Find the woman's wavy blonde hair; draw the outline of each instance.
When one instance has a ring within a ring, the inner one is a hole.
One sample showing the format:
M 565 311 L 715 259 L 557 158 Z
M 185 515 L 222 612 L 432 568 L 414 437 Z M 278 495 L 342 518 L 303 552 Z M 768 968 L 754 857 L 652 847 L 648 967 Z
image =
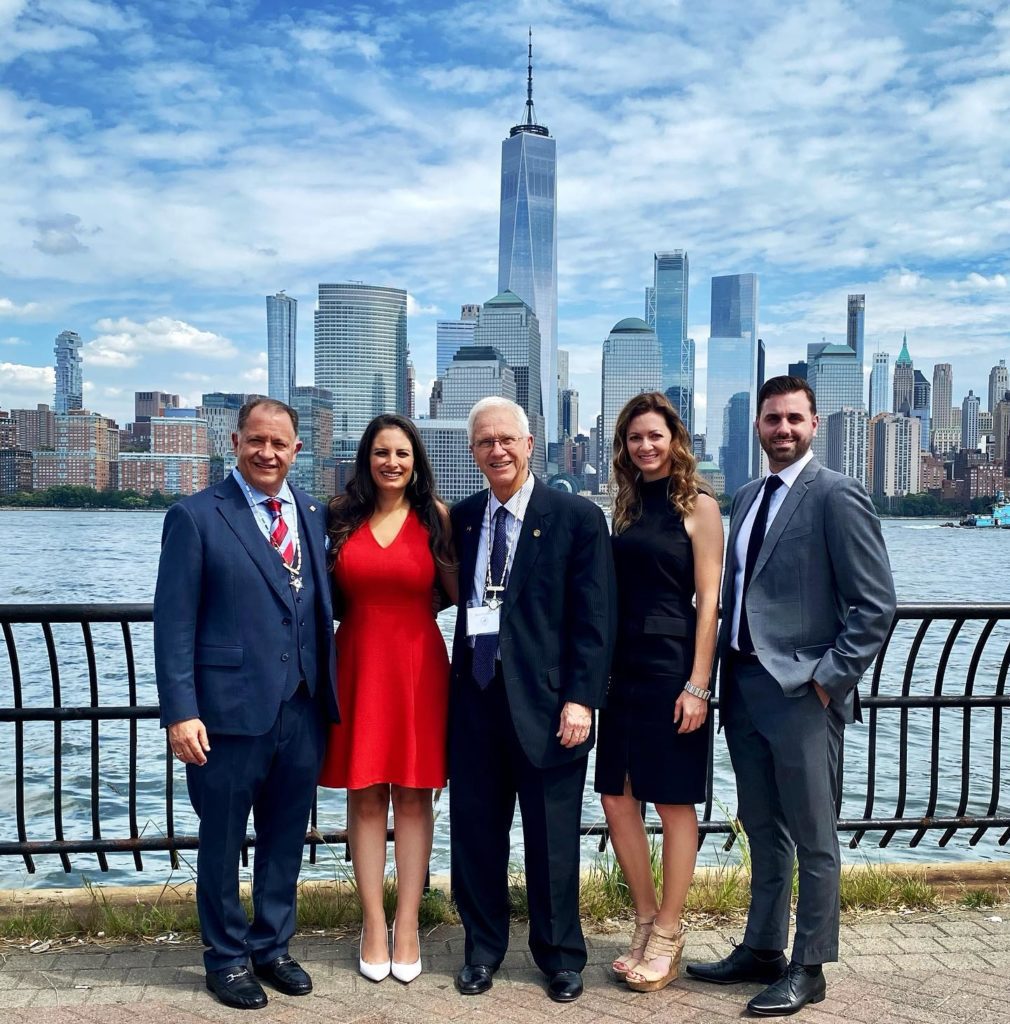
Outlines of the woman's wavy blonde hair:
M 613 534 L 620 534 L 639 518 L 641 513 L 640 472 L 633 463 L 627 449 L 627 433 L 632 419 L 653 411 L 663 417 L 671 434 L 672 468 L 668 485 L 668 493 L 671 506 L 684 518 L 692 513 L 699 493 L 713 494 L 712 490 L 706 482 L 699 477 L 690 437 L 683 422 L 667 397 L 659 392 L 646 392 L 631 399 L 621 411 L 617 419 L 613 444 L 612 476 L 610 485 L 614 500 L 613 521 Z

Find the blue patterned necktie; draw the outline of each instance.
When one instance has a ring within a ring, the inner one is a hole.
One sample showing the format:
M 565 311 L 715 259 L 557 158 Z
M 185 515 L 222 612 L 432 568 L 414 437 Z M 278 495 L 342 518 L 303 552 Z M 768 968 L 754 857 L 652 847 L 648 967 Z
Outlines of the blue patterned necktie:
M 499 633 L 488 633 L 475 636 L 472 663 L 472 676 L 482 690 L 487 688 L 494 676 L 495 658 L 499 643 Z M 509 514 L 504 506 L 499 506 L 494 517 L 494 529 L 492 546 L 490 556 L 490 577 L 493 585 L 503 584 L 507 581 L 504 579 L 507 553 L 507 523 Z

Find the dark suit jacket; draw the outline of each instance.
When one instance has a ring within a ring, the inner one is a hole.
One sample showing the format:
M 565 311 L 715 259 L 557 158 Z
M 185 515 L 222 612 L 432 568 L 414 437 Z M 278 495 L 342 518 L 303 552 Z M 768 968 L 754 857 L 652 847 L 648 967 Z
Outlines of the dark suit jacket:
M 537 479 L 524 516 L 502 608 L 499 640 L 503 674 L 514 726 L 525 753 L 534 765 L 545 769 L 586 755 L 594 742 L 593 730 L 584 744 L 566 750 L 556 735 L 562 707 L 569 700 L 595 709 L 604 705 L 615 633 L 616 589 L 610 542 L 604 515 L 592 502 L 545 486 Z M 459 605 L 452 658 L 452 687 L 475 686 L 471 673 L 471 650 L 466 633 L 466 606 L 471 596 L 476 559 L 488 497 L 487 489 L 455 505 L 450 513 L 460 564 Z M 467 739 L 451 735 L 451 743 Z
M 198 716 L 211 733 L 254 736 L 266 733 L 274 723 L 283 697 L 298 670 L 295 598 L 279 560 L 266 541 L 238 483 L 229 475 L 224 481 L 172 506 L 166 515 L 154 608 L 155 663 L 163 726 Z M 317 686 L 333 721 L 337 720 L 332 608 L 324 555 L 326 506 L 297 488 L 290 487 L 298 510 L 303 572 L 312 568 L 317 596 L 314 610 L 318 673 Z
M 891 570 L 878 519 L 864 488 L 854 479 L 822 467 L 816 459 L 811 459 L 789 490 L 767 532 L 746 596 L 748 622 L 758 659 L 788 695 L 800 692 L 816 679 L 848 722 L 857 710 L 855 687 L 885 640 L 893 618 L 896 600 Z M 735 548 L 740 527 L 763 484 L 759 479 L 744 486 L 734 496 L 723 586 L 723 618 L 718 647 L 723 656 L 729 649 L 737 565 Z

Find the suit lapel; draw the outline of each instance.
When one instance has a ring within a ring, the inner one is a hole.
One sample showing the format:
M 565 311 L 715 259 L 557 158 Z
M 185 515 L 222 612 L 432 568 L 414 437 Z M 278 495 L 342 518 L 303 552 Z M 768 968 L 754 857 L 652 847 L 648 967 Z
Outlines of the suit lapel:
M 221 500 L 218 510 L 270 585 L 285 604 L 293 607 L 291 587 L 278 575 L 275 560 L 279 557 L 271 549 L 255 520 L 255 516 L 234 477 L 230 476 L 221 484 L 216 493 Z
M 487 491 L 483 491 L 480 496 L 482 500 L 474 499 L 466 517 L 460 521 L 460 535 L 456 540 L 460 560 L 459 583 L 459 594 L 460 606 L 465 609 L 472 595 L 474 573 L 481 536 L 482 525 L 487 499 Z
M 778 541 L 806 494 L 810 483 L 822 467 L 816 459 L 811 459 L 789 490 L 785 498 L 765 536 L 751 579 L 756 578 L 768 561 Z
M 326 510 L 307 494 L 291 485 L 290 489 L 295 502 L 299 520 L 299 538 L 304 555 L 311 564 L 316 587 L 320 589 L 324 599 L 324 604 L 328 603 L 329 588 L 326 584 L 327 580 L 324 546 L 321 539 L 320 524 Z
M 731 577 L 736 570 L 736 564 L 735 553 L 738 536 L 743 523 L 754 501 L 761 490 L 761 480 L 745 486 L 750 487 L 750 492 L 741 495 L 740 506 L 731 518 L 726 559 L 726 576 Z
M 547 486 L 535 479 L 533 491 L 523 518 L 522 526 L 508 580 L 502 612 L 507 615 L 515 603 L 541 551 L 549 542 L 548 538 L 551 519 L 551 513 Z

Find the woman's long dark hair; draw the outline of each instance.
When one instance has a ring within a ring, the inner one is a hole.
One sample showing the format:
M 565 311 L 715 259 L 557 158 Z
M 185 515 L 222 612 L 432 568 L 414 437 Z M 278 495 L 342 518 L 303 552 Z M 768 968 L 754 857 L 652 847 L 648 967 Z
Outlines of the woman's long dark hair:
M 328 508 L 328 531 L 331 542 L 329 556 L 331 565 L 335 562 L 340 549 L 353 532 L 369 520 L 376 508 L 376 488 L 371 474 L 370 459 L 376 436 L 384 429 L 398 429 L 406 435 L 413 451 L 414 472 L 406 490 L 406 498 L 428 533 L 430 550 L 438 565 L 448 569 L 455 565 L 449 529 L 439 512 L 433 471 L 417 428 L 410 419 L 396 414 L 383 414 L 374 418 L 367 426 L 357 449 L 354 474 L 348 482 L 344 493 L 331 499 Z

